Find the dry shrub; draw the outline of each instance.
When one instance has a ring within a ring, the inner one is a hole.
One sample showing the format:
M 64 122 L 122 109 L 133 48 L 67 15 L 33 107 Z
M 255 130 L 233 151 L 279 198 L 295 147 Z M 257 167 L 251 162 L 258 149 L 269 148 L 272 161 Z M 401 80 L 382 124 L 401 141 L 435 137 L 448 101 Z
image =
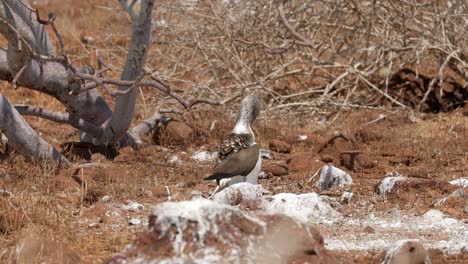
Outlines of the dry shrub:
M 381 1 L 267 1 L 229 1 L 201 0 L 197 1 L 164 1 L 158 5 L 155 14 L 155 49 L 149 59 L 150 63 L 158 68 L 155 76 L 180 90 L 193 95 L 226 99 L 246 89 L 260 89 L 267 98 L 271 110 L 280 110 L 283 114 L 314 113 L 322 106 L 373 106 L 382 99 L 396 106 L 407 107 L 407 102 L 396 93 L 391 93 L 391 77 L 401 69 L 410 69 L 415 72 L 417 79 L 422 73 L 430 78 L 418 96 L 419 102 L 408 106 L 426 111 L 424 103 L 433 96 L 452 92 L 442 88 L 444 79 L 456 83 L 456 88 L 464 94 L 455 99 L 462 105 L 468 96 L 467 85 L 467 37 L 465 33 L 468 21 L 464 15 L 468 9 L 463 0 L 443 1 L 406 1 L 401 0 Z M 164 107 L 173 107 L 173 101 L 164 101 Z

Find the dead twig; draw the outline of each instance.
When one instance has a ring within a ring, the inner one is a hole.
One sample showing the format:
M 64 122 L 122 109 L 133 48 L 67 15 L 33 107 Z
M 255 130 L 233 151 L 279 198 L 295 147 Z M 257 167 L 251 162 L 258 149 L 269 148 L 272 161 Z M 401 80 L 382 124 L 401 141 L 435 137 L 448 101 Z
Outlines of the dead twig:
M 15 74 L 15 76 L 12 81 L 12 85 L 13 89 L 17 90 L 17 82 L 19 77 L 21 77 L 21 76 L 26 68 L 27 68 L 27 65 L 23 65 L 19 71 Z

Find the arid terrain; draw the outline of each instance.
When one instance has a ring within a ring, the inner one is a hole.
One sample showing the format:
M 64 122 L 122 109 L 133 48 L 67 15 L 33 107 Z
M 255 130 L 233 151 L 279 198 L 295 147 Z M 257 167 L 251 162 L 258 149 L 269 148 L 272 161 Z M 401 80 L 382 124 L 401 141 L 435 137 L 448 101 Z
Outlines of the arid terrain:
M 401 239 L 415 239 L 428 249 L 432 263 L 468 263 L 468 108 L 467 97 L 455 107 L 444 107 L 443 111 L 436 111 L 428 104 L 426 112 L 383 102 L 338 104 L 327 103 L 309 108 L 288 107 L 288 103 L 272 105 L 274 98 L 304 92 L 294 76 L 271 88 L 247 87 L 241 94 L 257 91 L 262 99 L 262 110 L 253 127 L 258 142 L 263 149 L 269 150 L 271 156 L 263 160 L 264 178 L 258 181 L 269 194 L 288 193 L 300 194 L 315 192 L 325 197 L 341 216 L 334 219 L 309 220 L 309 224 L 317 229 L 324 238 L 325 248 L 345 263 L 380 263 L 385 247 Z M 45 161 L 31 161 L 8 149 L 0 149 L 0 261 L 8 264 L 19 249 L 23 248 L 22 263 L 34 260 L 39 250 L 46 256 L 48 250 L 60 249 L 62 259 L 48 259 L 49 263 L 102 263 L 118 253 L 147 229 L 151 209 L 160 202 L 189 200 L 198 194 L 208 198 L 216 183 L 202 180 L 213 170 L 218 145 L 233 127 L 236 111 L 240 101 L 236 90 L 223 89 L 223 95 L 234 98 L 223 105 L 214 106 L 202 104 L 186 111 L 164 93 L 143 86 L 137 104 L 135 124 L 160 110 L 173 119 L 167 126 L 144 140 L 147 144 L 141 150 L 121 149 L 113 161 L 98 153 L 92 154 L 89 160 L 68 153 L 75 166 L 59 170 Z M 57 13 L 57 26 L 63 35 L 67 52 L 74 63 L 95 63 L 95 51 L 99 50 L 114 70 L 110 75 L 115 77 L 120 73 L 129 37 L 129 22 L 114 1 L 79 1 L 39 0 L 30 2 L 43 13 L 52 12 Z M 183 68 L 168 81 L 174 87 L 181 87 L 179 93 L 188 98 L 212 95 L 193 84 L 207 81 L 202 74 L 207 68 L 187 69 L 178 62 L 173 65 L 162 55 L 173 56 L 170 43 L 159 42 L 156 33 L 148 64 L 154 69 Z M 25 117 L 29 124 L 58 150 L 64 142 L 78 141 L 78 133 L 74 128 L 35 117 Z M 0 92 L 13 103 L 38 105 L 63 112 L 63 106 L 49 96 L 20 87 L 14 91 L 10 83 L 2 82 Z M 351 185 L 321 191 L 317 186 L 319 170 L 326 164 L 330 164 L 350 174 L 353 181 Z M 384 194 L 379 188 L 380 181 L 389 176 L 409 176 L 409 181 L 397 182 Z M 451 85 L 468 95 L 467 79 L 451 78 Z M 432 64 L 418 69 L 430 78 L 437 74 Z M 373 98 L 372 89 L 357 92 L 359 98 Z M 219 78 L 219 86 L 226 86 L 237 81 Z M 352 193 L 352 198 L 345 201 L 341 198 L 344 191 Z M 413 96 L 410 101 L 401 100 L 409 105 L 415 102 Z M 347 97 L 339 92 L 335 96 Z M 313 95 L 305 92 L 304 98 Z

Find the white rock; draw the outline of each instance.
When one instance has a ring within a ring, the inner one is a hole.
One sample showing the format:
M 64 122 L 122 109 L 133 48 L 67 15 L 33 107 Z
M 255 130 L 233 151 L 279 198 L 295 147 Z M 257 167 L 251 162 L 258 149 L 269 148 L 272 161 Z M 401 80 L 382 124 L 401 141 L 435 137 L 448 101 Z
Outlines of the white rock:
M 397 176 L 393 176 L 384 178 L 378 188 L 379 192 L 380 195 L 384 195 L 392 190 L 395 185 L 396 182 L 401 181 L 407 180 L 408 178 L 404 176 L 399 175 Z
M 6 138 L 6 136 L 0 133 L 0 143 L 4 145 L 8 143 L 8 138 Z
M 242 182 L 240 183 L 234 184 L 230 186 L 215 194 L 212 199 L 213 201 L 224 204 L 235 205 L 239 204 L 243 202 L 248 202 L 253 201 L 257 199 L 262 196 L 264 189 L 260 184 L 253 184 L 246 182 Z
M 350 203 L 354 194 L 352 193 L 354 192 L 344 191 L 341 196 L 341 203 Z
M 304 141 L 308 139 L 308 136 L 306 135 L 298 135 L 298 137 L 297 141 Z
M 112 197 L 113 196 L 107 195 L 104 196 L 100 199 L 102 203 L 103 202 L 107 202 L 111 201 Z
M 217 157 L 217 153 L 216 152 L 202 151 L 198 151 L 192 155 L 191 158 L 192 160 L 199 161 L 208 161 L 213 160 Z
M 450 198 L 455 198 L 460 197 L 467 198 L 468 196 L 468 191 L 467 193 L 464 189 L 464 187 L 461 188 L 456 190 L 446 197 L 440 199 L 433 205 L 437 207 L 442 205 L 443 204 Z
M 319 182 L 318 180 L 317 186 L 321 189 L 319 190 L 325 190 L 334 187 L 343 187 L 343 186 L 352 184 L 352 179 L 351 175 L 344 171 L 329 164 L 325 164 L 321 169 L 320 176 Z
M 90 229 L 99 227 L 99 223 L 95 222 L 93 222 L 89 224 L 88 227 L 89 229 L 90 227 Z
M 122 207 L 124 210 L 136 212 L 137 211 L 144 210 L 144 206 L 141 204 L 137 202 L 132 201 L 128 200 L 126 205 L 123 205 Z
M 301 221 L 307 222 L 307 221 L 315 219 L 320 220 L 328 220 L 336 218 L 339 214 L 326 202 L 316 193 L 297 194 L 287 193 L 281 193 L 273 196 L 268 196 L 262 197 L 262 201 L 260 205 L 261 209 L 263 210 L 268 214 L 283 214 Z
M 449 228 L 453 226 L 459 225 L 459 221 L 453 218 L 447 217 L 445 217 L 443 213 L 439 210 L 431 209 L 422 216 L 423 221 L 424 221 L 429 224 L 436 227 Z
M 266 215 L 261 212 L 252 213 L 246 212 L 236 207 L 218 203 L 207 199 L 198 199 L 189 201 L 159 203 L 152 211 L 148 225 L 151 236 L 149 243 L 156 253 L 152 255 L 142 248 L 138 242 L 127 246 L 123 254 L 130 252 L 131 256 L 125 263 L 220 263 L 287 263 L 293 255 L 304 250 L 304 245 L 307 241 L 316 240 L 309 225 L 284 216 L 274 216 Z M 321 250 L 321 247 L 313 249 Z
M 269 177 L 269 176 L 268 172 L 264 171 L 263 171 L 259 173 L 258 178 L 259 179 L 268 179 Z
M 200 199 L 204 197 L 202 197 L 202 192 L 198 190 L 193 190 L 191 193 L 191 198 L 192 200 L 196 199 Z
M 15 195 L 10 191 L 2 189 L 0 189 L 0 196 L 7 197 L 11 198 L 12 197 Z
M 178 165 L 182 164 L 182 160 L 176 155 L 173 155 L 166 161 L 170 164 L 174 165 Z
M 409 264 L 418 263 L 431 264 L 430 259 L 427 250 L 416 240 L 400 240 L 395 242 L 395 243 L 388 247 L 387 252 L 383 261 L 382 264 Z
M 129 224 L 132 225 L 139 225 L 141 224 L 141 220 L 137 218 L 132 218 L 129 220 Z
M 270 151 L 266 149 L 260 149 L 260 154 L 262 159 L 272 159 L 273 157 Z
M 467 187 L 468 187 L 468 177 L 462 177 L 464 178 L 460 178 L 449 182 L 450 184 L 462 187 L 462 188 Z

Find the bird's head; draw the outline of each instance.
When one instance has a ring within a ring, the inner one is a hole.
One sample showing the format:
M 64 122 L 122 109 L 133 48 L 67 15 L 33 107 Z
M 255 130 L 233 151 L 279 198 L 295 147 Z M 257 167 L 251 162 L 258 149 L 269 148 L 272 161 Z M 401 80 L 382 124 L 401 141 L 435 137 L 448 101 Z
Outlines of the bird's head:
M 248 126 L 252 125 L 256 118 L 260 112 L 260 106 L 261 104 L 258 96 L 257 93 L 246 96 L 241 102 L 240 109 L 236 119 L 236 123 L 243 123 L 243 124 Z

